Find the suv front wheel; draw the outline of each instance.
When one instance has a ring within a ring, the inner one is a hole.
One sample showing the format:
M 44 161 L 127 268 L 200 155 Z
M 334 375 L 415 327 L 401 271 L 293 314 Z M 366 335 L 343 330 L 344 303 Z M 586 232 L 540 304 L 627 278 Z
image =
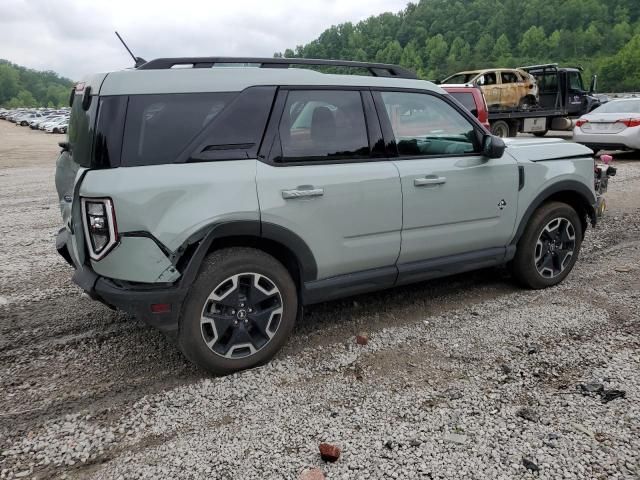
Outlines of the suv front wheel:
M 533 215 L 517 245 L 516 254 L 512 263 L 512 272 L 516 279 L 524 286 L 535 289 L 544 288 L 558 284 L 569 274 L 577 260 L 583 236 L 582 224 L 578 214 L 571 206 L 560 202 L 549 202 L 540 207 Z
M 288 271 L 278 260 L 262 251 L 251 248 L 238 247 L 215 251 L 205 259 L 202 268 L 185 301 L 178 336 L 179 347 L 188 359 L 214 374 L 222 375 L 264 364 L 271 359 L 284 344 L 294 327 L 298 306 L 296 287 Z

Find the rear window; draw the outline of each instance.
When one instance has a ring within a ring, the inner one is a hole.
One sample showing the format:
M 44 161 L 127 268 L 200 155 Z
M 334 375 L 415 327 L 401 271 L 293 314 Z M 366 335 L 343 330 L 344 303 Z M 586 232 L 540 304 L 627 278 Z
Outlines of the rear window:
M 158 94 L 131 96 L 128 104 L 122 154 L 122 165 L 131 166 L 152 165 L 173 163 L 191 140 L 217 117 L 236 94 L 224 92 L 224 93 Z
M 74 97 L 68 129 L 68 137 L 69 147 L 73 160 L 81 166 L 88 168 L 92 166 L 92 151 L 94 135 L 94 130 L 96 114 L 98 107 L 97 96 L 91 97 L 91 102 L 88 109 L 84 111 L 83 104 L 82 95 L 75 95 Z
M 478 111 L 476 103 L 472 93 L 458 92 L 454 92 L 449 94 L 452 96 L 459 102 L 477 118 L 478 116 Z

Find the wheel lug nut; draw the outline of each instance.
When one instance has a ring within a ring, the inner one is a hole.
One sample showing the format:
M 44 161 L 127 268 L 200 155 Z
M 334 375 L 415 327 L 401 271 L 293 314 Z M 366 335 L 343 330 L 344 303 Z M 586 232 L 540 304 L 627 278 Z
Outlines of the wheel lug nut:
M 252 307 L 251 309 L 250 307 L 248 310 L 249 313 L 252 313 L 253 311 Z
M 232 309 L 231 312 L 232 315 L 235 315 L 236 313 L 236 311 Z
M 246 305 L 244 303 L 240 303 L 239 307 L 240 305 L 240 308 L 242 308 Z

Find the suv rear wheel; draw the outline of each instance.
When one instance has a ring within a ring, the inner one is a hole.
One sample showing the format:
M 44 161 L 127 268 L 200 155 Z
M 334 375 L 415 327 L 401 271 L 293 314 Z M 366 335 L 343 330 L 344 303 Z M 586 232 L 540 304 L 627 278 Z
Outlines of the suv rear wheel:
M 532 217 L 517 245 L 517 250 L 512 265 L 512 271 L 516 279 L 524 286 L 535 289 L 544 288 L 558 284 L 569 274 L 577 260 L 583 236 L 582 223 L 576 211 L 569 205 L 559 202 L 549 202 L 538 209 Z
M 178 337 L 179 346 L 188 359 L 212 373 L 221 375 L 263 364 L 270 360 L 285 343 L 294 326 L 297 313 L 297 294 L 295 285 L 287 269 L 273 257 L 257 249 L 240 247 L 220 250 L 211 254 L 205 259 L 199 275 L 185 300 Z

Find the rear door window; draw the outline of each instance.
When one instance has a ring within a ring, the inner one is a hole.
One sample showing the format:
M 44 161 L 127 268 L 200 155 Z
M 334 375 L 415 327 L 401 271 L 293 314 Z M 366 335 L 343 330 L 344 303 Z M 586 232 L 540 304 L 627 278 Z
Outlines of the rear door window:
M 501 72 L 501 76 L 502 82 L 503 84 L 514 83 L 518 83 L 519 80 L 516 74 L 512 72 Z
M 155 165 L 173 163 L 192 139 L 216 118 L 236 94 L 224 92 L 219 93 L 155 94 L 130 96 L 128 105 L 122 155 L 122 166 Z
M 488 72 L 478 78 L 477 83 L 477 85 L 481 86 L 496 85 L 497 81 L 495 72 Z
M 280 140 L 282 149 L 282 161 L 336 160 L 368 158 L 370 154 L 367 129 L 360 91 L 306 90 L 291 90 L 288 95 L 279 129 Z

